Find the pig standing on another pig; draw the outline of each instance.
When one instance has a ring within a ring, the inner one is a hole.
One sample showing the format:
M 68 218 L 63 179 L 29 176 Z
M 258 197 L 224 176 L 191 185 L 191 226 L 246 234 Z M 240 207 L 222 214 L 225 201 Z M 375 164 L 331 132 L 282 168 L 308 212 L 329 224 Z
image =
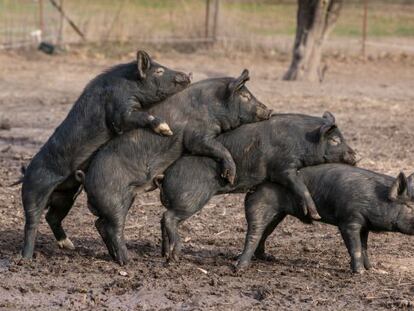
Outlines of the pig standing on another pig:
M 150 183 L 154 177 L 162 172 L 186 151 L 195 154 L 211 157 L 213 162 L 220 166 L 221 176 L 233 184 L 236 174 L 236 166 L 230 152 L 215 138 L 221 133 L 235 128 L 243 124 L 269 119 L 272 111 L 254 97 L 245 85 L 249 78 L 248 70 L 244 70 L 238 78 L 216 78 L 200 81 L 191 85 L 183 91 L 170 97 L 149 110 L 153 114 L 162 117 L 172 128 L 174 135 L 168 138 L 158 136 L 146 130 L 135 130 L 112 140 L 99 150 L 91 162 L 85 176 L 81 171 L 77 175 L 83 181 L 88 198 L 88 205 L 90 209 L 98 218 L 95 225 L 105 243 L 112 258 L 122 265 L 127 263 L 127 251 L 123 233 L 126 216 L 136 196 L 136 191 Z
M 60 247 L 73 249 L 74 245 L 67 237 L 61 223 L 71 208 L 73 204 L 80 185 L 74 178 L 75 171 L 80 168 L 85 169 L 91 156 L 103 145 L 111 139 L 136 128 L 148 127 L 157 133 L 169 136 L 173 134 L 167 124 L 156 115 L 150 114 L 147 109 L 170 96 L 186 88 L 190 82 L 190 78 L 184 73 L 172 70 L 153 61 L 145 51 L 138 51 L 136 61 L 116 66 L 99 75 L 88 84 L 66 117 L 31 161 L 24 175 L 22 189 L 22 201 L 25 213 L 24 244 L 22 254 L 24 258 L 31 258 L 33 254 L 38 225 L 43 211 L 48 208 L 46 219 Z
M 163 239 L 163 254 L 169 259 L 177 259 L 181 245 L 178 230 L 179 224 L 200 210 L 214 195 L 233 192 L 245 192 L 266 180 L 282 183 L 300 199 L 302 210 L 313 218 L 317 212 L 312 211 L 314 204 L 309 192 L 298 173 L 298 169 L 307 166 L 325 163 L 339 162 L 351 164 L 355 164 L 355 153 L 346 142 L 335 122 L 334 116 L 330 112 L 325 112 L 322 118 L 298 114 L 275 114 L 267 121 L 242 126 L 217 138 L 230 152 L 237 166 L 237 176 L 234 185 L 224 184 L 220 176 L 220 168 L 214 160 L 205 157 L 185 156 L 179 159 L 164 172 L 164 179 L 156 177 L 155 182 L 161 188 L 161 199 L 163 204 L 167 209 L 163 216 L 161 223 Z
M 395 178 L 359 168 L 341 164 L 325 164 L 302 169 L 298 172 L 313 198 L 321 218 L 321 222 L 338 226 L 351 258 L 351 267 L 353 272 L 360 273 L 371 267 L 367 251 L 368 232 L 393 231 L 414 236 L 414 173 L 407 178 L 402 172 Z M 288 215 L 294 216 L 305 222 L 309 222 L 310 218 L 304 215 L 303 210 L 291 191 L 284 186 L 272 183 L 263 183 L 252 193 L 246 195 L 245 208 L 248 227 L 244 250 L 237 264 L 238 270 L 247 267 L 254 253 L 258 257 L 265 257 L 265 242 L 267 238 L 281 221 Z

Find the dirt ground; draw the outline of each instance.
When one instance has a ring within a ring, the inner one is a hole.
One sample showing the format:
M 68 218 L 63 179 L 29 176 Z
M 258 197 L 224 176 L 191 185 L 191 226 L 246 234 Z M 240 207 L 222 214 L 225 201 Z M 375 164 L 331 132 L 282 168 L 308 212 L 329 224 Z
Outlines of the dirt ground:
M 277 258 L 272 262 L 255 261 L 245 274 L 234 274 L 231 269 L 235 257 L 242 249 L 246 227 L 243 209 L 243 195 L 216 196 L 203 211 L 181 226 L 181 234 L 185 242 L 180 263 L 167 266 L 160 254 L 160 239 L 159 220 L 164 208 L 159 204 L 158 191 L 139 196 L 129 214 L 125 232 L 131 260 L 125 268 L 111 262 L 93 224 L 94 218 L 85 206 L 83 193 L 63 224 L 76 247 L 75 252 L 59 249 L 45 221 L 41 223 L 34 260 L 23 265 L 18 259 L 22 243 L 24 219 L 19 186 L 7 187 L 20 176 L 19 167 L 30 160 L 65 116 L 86 83 L 105 68 L 133 57 L 133 53 L 120 59 L 90 58 L 81 53 L 72 52 L 64 55 L 49 56 L 33 53 L 0 53 L 0 129 L 0 149 L 0 310 L 55 309 L 87 310 L 92 308 L 114 310 L 201 310 L 311 310 L 346 310 L 414 309 L 414 238 L 394 233 L 371 234 L 369 243 L 374 269 L 362 275 L 351 275 L 349 267 L 349 259 L 337 228 L 322 224 L 306 225 L 289 217 L 268 240 L 268 251 Z M 276 57 L 268 59 L 246 55 L 241 56 L 209 55 L 205 51 L 193 54 L 155 53 L 159 60 L 169 66 L 194 73 L 195 80 L 215 76 L 239 74 L 245 66 L 251 70 L 250 89 L 264 102 L 279 112 L 297 112 L 320 115 L 326 110 L 333 111 L 344 134 L 362 159 L 359 166 L 394 175 L 402 170 L 408 173 L 414 172 L 414 60 L 410 58 L 369 61 L 328 59 L 329 68 L 324 84 L 291 83 L 279 80 L 288 64 Z

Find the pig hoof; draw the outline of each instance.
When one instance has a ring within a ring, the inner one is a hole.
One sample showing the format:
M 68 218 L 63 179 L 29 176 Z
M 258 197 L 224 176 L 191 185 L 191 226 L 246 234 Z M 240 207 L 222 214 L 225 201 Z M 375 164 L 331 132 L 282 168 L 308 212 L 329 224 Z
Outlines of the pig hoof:
M 16 264 L 19 266 L 24 266 L 30 264 L 32 262 L 32 258 L 28 258 L 22 257 L 20 254 L 16 259 Z
M 363 268 L 354 270 L 353 271 L 354 274 L 358 274 L 361 275 L 365 273 L 365 270 Z
M 115 256 L 115 261 L 121 266 L 123 266 L 127 265 L 128 261 L 128 257 L 127 253 L 122 253 L 124 254 L 118 254 L 118 256 Z
M 75 249 L 75 247 L 71 240 L 68 238 L 64 238 L 66 239 L 57 242 L 57 243 L 59 247 L 59 248 L 73 250 Z
M 272 262 L 276 260 L 276 259 L 273 255 L 265 253 L 260 253 L 262 254 L 255 254 L 255 258 L 259 259 L 257 260 Z
M 179 256 L 177 254 L 173 253 L 168 253 L 166 257 L 167 257 L 166 260 L 169 264 L 176 263 L 179 261 Z
M 321 216 L 317 213 L 311 213 L 311 218 L 314 220 L 321 220 Z
M 248 266 L 248 264 L 239 262 L 237 263 L 233 266 L 233 269 L 234 273 L 242 273 L 246 271 Z
M 172 136 L 173 134 L 173 133 L 167 123 L 163 122 L 164 123 L 161 123 L 156 127 L 154 129 L 155 132 L 162 135 L 167 136 Z
M 235 178 L 236 177 L 229 172 L 231 171 L 226 169 L 222 174 L 222 178 L 226 179 L 231 185 L 234 185 Z

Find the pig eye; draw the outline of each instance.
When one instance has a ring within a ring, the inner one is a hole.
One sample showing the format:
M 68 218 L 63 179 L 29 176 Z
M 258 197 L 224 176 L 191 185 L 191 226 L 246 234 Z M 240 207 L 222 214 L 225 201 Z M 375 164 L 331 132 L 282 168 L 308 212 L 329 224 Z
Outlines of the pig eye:
M 341 141 L 340 137 L 336 136 L 332 137 L 329 140 L 329 144 L 333 146 L 336 146 L 340 144 L 341 142 Z
M 242 100 L 247 101 L 249 101 L 251 98 L 250 94 L 246 93 L 242 92 L 244 93 L 240 93 L 240 95 L 242 99 Z
M 162 68 L 158 68 L 155 72 L 155 74 L 159 76 L 163 75 L 163 74 L 165 70 Z

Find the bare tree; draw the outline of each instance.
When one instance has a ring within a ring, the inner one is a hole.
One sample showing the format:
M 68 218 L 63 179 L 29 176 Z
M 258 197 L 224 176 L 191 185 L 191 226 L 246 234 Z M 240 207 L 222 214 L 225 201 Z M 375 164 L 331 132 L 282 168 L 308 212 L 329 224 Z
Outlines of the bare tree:
M 290 66 L 283 78 L 285 80 L 295 80 L 322 81 L 325 69 L 321 65 L 322 48 L 324 41 L 337 21 L 342 6 L 343 0 L 298 0 L 297 25 L 295 41 L 293 51 L 293 58 Z

